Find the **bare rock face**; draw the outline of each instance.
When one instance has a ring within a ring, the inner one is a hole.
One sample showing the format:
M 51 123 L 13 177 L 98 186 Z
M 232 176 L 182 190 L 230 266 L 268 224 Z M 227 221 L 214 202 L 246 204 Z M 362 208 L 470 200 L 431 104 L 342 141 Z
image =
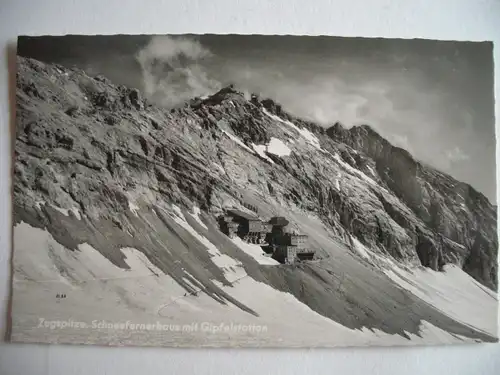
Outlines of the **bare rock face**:
M 71 233 L 59 233 L 49 207 L 71 208 L 70 217 L 81 215 L 89 229 L 98 221 L 123 232 L 132 230 L 134 218 L 130 207 L 135 205 L 152 207 L 165 201 L 190 209 L 194 204 L 208 212 L 220 210 L 225 200 L 238 201 L 242 191 L 248 191 L 320 218 L 338 240 L 349 244 L 354 237 L 373 250 L 407 263 L 420 264 L 439 271 L 445 263 L 456 263 L 481 283 L 493 289 L 497 287 L 497 267 L 496 208 L 470 186 L 415 160 L 407 151 L 393 146 L 368 126 L 345 129 L 339 123 L 327 129 L 288 114 L 274 101 L 253 96 L 248 100 L 232 87 L 225 88 L 207 98 L 195 98 L 183 107 L 171 110 L 151 106 L 137 90 L 114 85 L 104 77 L 90 77 L 83 72 L 19 57 L 17 84 L 17 120 L 14 198 L 16 217 L 50 229 L 61 238 L 81 239 L 85 230 L 81 225 Z M 290 150 L 289 155 L 279 156 L 268 147 L 273 139 L 282 140 Z M 118 255 L 106 253 L 116 263 L 122 265 Z M 254 152 L 254 145 L 266 148 L 261 154 Z
M 444 263 L 456 263 L 462 265 L 463 269 L 479 281 L 492 288 L 497 288 L 497 251 L 498 243 L 496 231 L 496 207 L 490 204 L 487 198 L 470 186 L 415 160 L 406 150 L 393 146 L 369 127 L 362 126 L 345 129 L 338 123 L 327 130 L 328 136 L 332 139 L 346 144 L 367 156 L 375 162 L 375 167 L 380 178 L 399 200 L 403 202 L 424 225 L 417 227 L 418 237 L 417 253 L 423 265 L 438 270 Z M 408 223 L 402 225 L 408 230 L 412 230 Z M 474 265 L 475 271 L 470 268 L 471 261 Z

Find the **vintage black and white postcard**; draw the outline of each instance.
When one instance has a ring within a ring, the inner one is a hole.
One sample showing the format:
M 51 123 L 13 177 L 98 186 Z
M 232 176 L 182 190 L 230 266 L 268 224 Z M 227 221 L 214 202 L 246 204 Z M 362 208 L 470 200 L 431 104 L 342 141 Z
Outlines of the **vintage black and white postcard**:
M 437 344 L 497 341 L 497 223 L 492 42 L 346 38 L 319 36 L 208 35 L 131 36 L 102 36 L 20 37 L 18 41 L 16 103 L 16 126 L 13 169 L 13 276 L 11 340 L 25 342 L 190 347 L 312 347 Z

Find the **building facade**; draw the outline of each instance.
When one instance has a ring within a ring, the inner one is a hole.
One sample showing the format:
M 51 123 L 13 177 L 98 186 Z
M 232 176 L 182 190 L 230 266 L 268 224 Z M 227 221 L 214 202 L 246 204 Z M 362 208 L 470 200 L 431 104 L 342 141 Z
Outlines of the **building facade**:
M 284 264 L 292 264 L 299 260 L 313 260 L 315 252 L 307 247 L 307 243 L 308 239 L 307 235 L 287 231 L 286 227 L 289 225 L 289 221 L 283 217 L 273 217 L 267 222 L 263 221 L 256 215 L 236 209 L 228 209 L 225 214 L 219 217 L 220 230 L 233 239 L 236 235 L 244 240 L 244 241 L 262 246 L 264 251 L 268 252 L 277 261 Z

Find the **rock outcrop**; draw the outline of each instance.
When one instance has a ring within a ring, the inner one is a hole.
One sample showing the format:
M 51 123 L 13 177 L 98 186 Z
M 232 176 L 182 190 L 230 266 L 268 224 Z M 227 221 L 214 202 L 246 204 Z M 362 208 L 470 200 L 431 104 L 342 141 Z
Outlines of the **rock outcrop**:
M 471 187 L 413 159 L 409 153 L 392 145 L 367 126 L 346 129 L 337 124 L 328 129 L 294 117 L 272 100 L 252 96 L 248 98 L 230 86 L 208 97 L 194 98 L 182 107 L 169 110 L 151 105 L 137 90 L 113 84 L 103 76 L 90 77 L 85 72 L 18 57 L 17 94 L 17 119 L 14 172 L 14 220 L 48 230 L 57 242 L 72 250 L 87 242 L 117 266 L 127 268 L 121 248 L 128 247 L 141 251 L 157 267 L 171 276 L 190 293 L 193 287 L 185 281 L 187 272 L 201 282 L 200 288 L 221 303 L 229 301 L 250 313 L 254 312 L 222 291 L 217 285 L 230 285 L 220 268 L 215 266 L 204 246 L 178 224 L 173 204 L 186 214 L 196 206 L 202 209 L 206 229 L 191 219 L 191 225 L 213 243 L 218 244 L 221 252 L 241 261 L 252 278 L 293 295 L 319 313 L 352 328 L 366 326 L 392 333 L 419 332 L 420 318 L 459 334 L 477 336 L 471 329 L 454 322 L 396 286 L 382 273 L 352 255 L 357 240 L 376 255 L 407 265 L 422 265 L 437 270 L 447 263 L 455 263 L 481 283 L 492 289 L 497 287 L 496 207 Z M 293 269 L 280 266 L 273 268 L 260 267 L 217 230 L 215 218 L 226 206 L 255 206 L 262 217 L 284 216 L 310 238 L 312 246 L 323 260 L 319 265 L 300 265 Z M 348 273 L 343 287 L 339 286 L 339 273 Z M 374 296 L 381 291 L 387 307 Z
M 289 115 L 274 101 L 253 96 L 248 100 L 232 87 L 226 87 L 208 98 L 197 98 L 184 107 L 169 111 L 149 105 L 137 90 L 113 85 L 103 77 L 90 77 L 80 70 L 47 65 L 34 60 L 19 58 L 18 89 L 18 119 L 14 191 L 16 203 L 29 209 L 41 202 L 50 202 L 59 207 L 76 207 L 84 216 L 112 218 L 129 207 L 129 200 L 144 194 L 155 200 L 169 200 L 185 206 L 195 203 L 207 210 L 216 209 L 222 195 L 233 195 L 250 184 L 257 191 L 319 216 L 346 242 L 353 236 L 372 249 L 409 263 L 418 263 L 436 270 L 450 262 L 458 264 L 473 277 L 490 288 L 497 288 L 497 267 L 496 208 L 481 194 L 468 185 L 417 161 L 406 151 L 391 144 L 367 125 L 347 129 L 338 123 L 327 129 Z M 252 154 L 252 145 L 268 145 L 271 138 L 283 139 L 294 151 L 287 157 Z M 228 136 L 242 141 L 245 150 Z M 244 175 L 244 181 L 239 181 L 237 175 Z
M 370 158 L 374 163 L 374 167 L 382 183 L 402 202 L 407 206 L 423 225 L 417 226 L 418 238 L 417 253 L 423 265 L 435 269 L 450 262 L 459 264 L 479 281 L 490 287 L 497 288 L 497 260 L 496 207 L 490 204 L 487 198 L 467 184 L 460 182 L 445 174 L 414 159 L 406 150 L 393 146 L 367 125 L 345 129 L 339 123 L 327 129 L 327 134 L 331 139 L 345 144 Z M 480 270 L 472 271 L 469 266 L 472 257 Z M 401 225 L 407 230 L 411 230 L 411 225 L 400 218 Z M 386 211 L 391 215 L 395 215 L 389 207 Z M 490 251 L 477 250 L 482 246 Z

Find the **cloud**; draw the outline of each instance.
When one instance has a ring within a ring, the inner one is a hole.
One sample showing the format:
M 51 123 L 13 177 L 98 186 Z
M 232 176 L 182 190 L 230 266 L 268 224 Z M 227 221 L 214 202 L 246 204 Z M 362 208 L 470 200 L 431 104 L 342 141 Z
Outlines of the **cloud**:
M 203 65 L 204 62 L 212 57 L 211 52 L 195 40 L 179 37 L 157 36 L 152 38 L 148 44 L 136 54 L 136 58 L 141 68 L 144 92 L 149 99 L 157 104 L 168 107 L 176 106 L 196 96 L 202 96 L 214 92 L 220 87 L 220 83 L 210 77 Z
M 465 153 L 458 146 L 446 152 L 446 156 L 451 163 L 461 162 L 462 161 L 469 160 L 469 156 Z
M 411 144 L 408 138 L 408 136 L 404 136 L 396 134 L 391 134 L 388 136 L 388 140 L 395 146 L 402 148 L 406 150 L 412 154 L 414 154 Z

